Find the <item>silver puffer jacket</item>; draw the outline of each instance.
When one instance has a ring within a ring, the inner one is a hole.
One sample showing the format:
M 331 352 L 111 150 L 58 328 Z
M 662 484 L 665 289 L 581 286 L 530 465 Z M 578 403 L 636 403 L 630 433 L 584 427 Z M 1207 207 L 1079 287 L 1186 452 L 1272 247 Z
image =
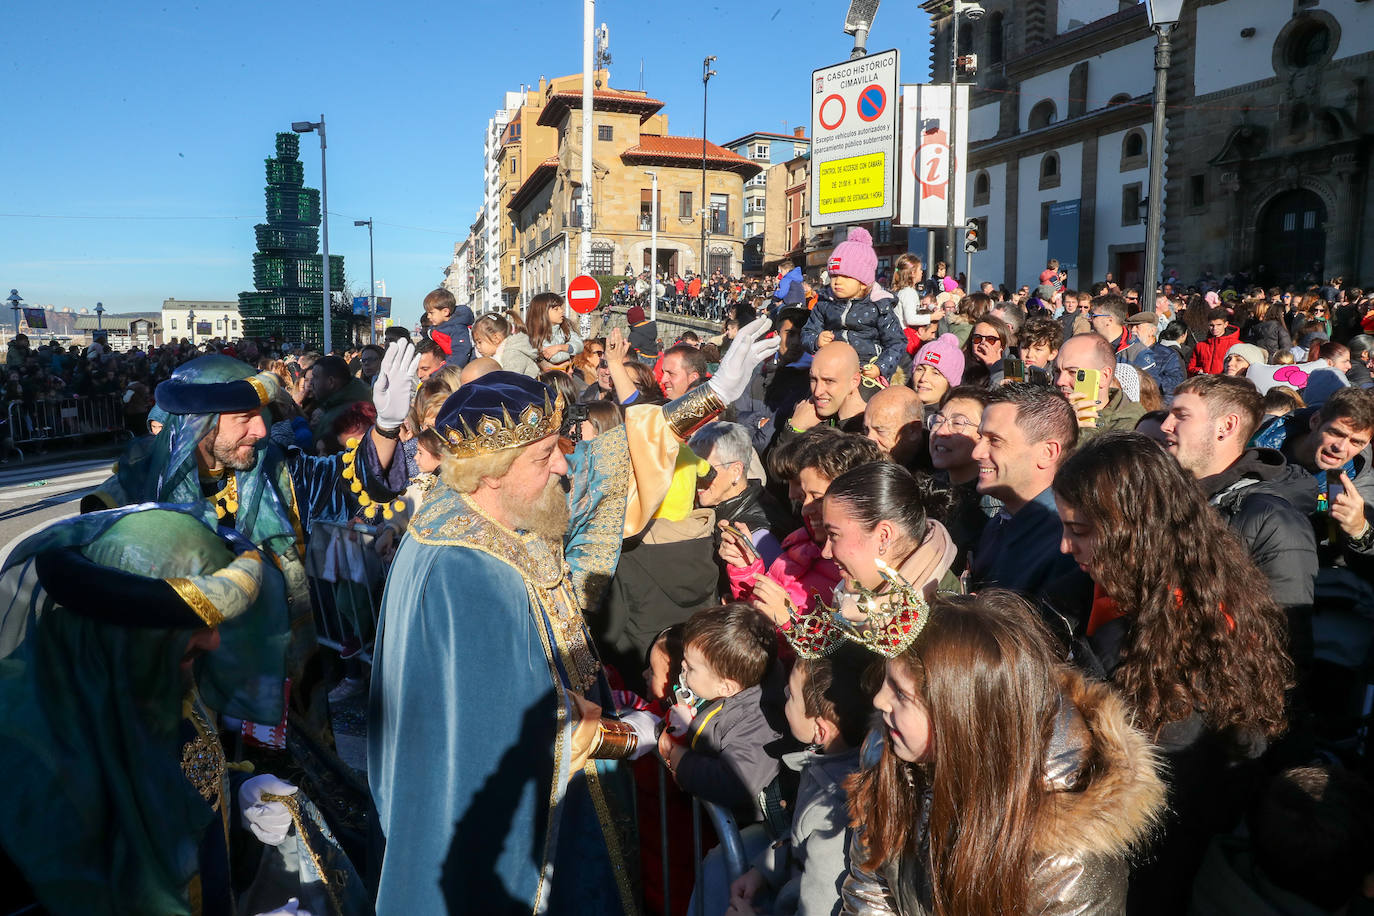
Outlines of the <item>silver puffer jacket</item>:
M 1148 739 L 1130 725 L 1125 704 L 1109 687 L 1072 673 L 1066 675 L 1061 710 L 1047 753 L 1044 788 L 1052 797 L 1035 829 L 1035 849 L 1042 855 L 1032 875 L 1025 912 L 1046 916 L 1104 916 L 1125 912 L 1129 854 L 1148 837 L 1165 808 L 1165 786 L 1158 774 L 1158 762 Z M 919 853 L 885 864 L 873 873 L 860 868 L 862 828 L 858 829 L 851 844 L 850 871 L 842 889 L 843 913 L 857 916 L 927 916 L 933 912 L 925 830 L 916 842 Z

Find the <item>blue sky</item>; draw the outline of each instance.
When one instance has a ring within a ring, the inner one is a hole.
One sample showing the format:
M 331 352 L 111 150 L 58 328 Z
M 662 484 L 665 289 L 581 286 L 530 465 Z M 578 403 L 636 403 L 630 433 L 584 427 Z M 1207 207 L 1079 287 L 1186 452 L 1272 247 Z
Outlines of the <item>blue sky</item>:
M 399 320 L 414 323 L 424 294 L 435 287 L 481 200 L 481 133 L 505 90 L 581 70 L 581 0 L 452 3 L 262 2 L 15 2 L 0 4 L 0 28 L 7 49 L 0 67 L 5 135 L 0 144 L 0 297 L 16 287 L 28 304 L 92 309 L 98 299 L 111 311 L 156 310 L 164 299 L 232 299 L 252 285 L 253 224 L 264 221 L 264 159 L 273 153 L 273 134 L 295 120 L 327 118 L 331 252 L 344 254 L 351 286 L 367 287 L 367 234 L 353 219 L 376 219 L 376 277 L 385 279 Z M 754 130 L 776 131 L 807 124 L 809 71 L 846 58 L 852 41 L 841 32 L 847 1 L 666 3 L 655 0 L 601 0 L 596 19 L 609 25 L 612 86 L 638 89 L 642 58 L 645 90 L 665 102 L 673 134 L 700 136 L 701 58 L 715 53 L 708 136 L 719 143 Z M 902 49 L 902 82 L 923 82 L 929 74 L 928 20 L 914 0 L 886 0 L 877 15 L 870 50 Z M 301 143 L 308 185 L 319 187 L 319 141 L 307 134 Z

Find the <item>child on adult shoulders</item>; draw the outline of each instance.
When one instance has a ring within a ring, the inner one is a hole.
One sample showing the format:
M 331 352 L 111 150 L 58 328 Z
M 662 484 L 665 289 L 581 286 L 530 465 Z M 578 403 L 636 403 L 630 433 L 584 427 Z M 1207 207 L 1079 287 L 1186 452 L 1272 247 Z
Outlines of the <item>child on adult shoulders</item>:
M 876 283 L 877 259 L 869 233 L 861 227 L 850 228 L 848 238 L 835 248 L 829 262 L 830 287 L 822 292 L 802 332 L 802 344 L 812 354 L 835 339 L 849 343 L 858 353 L 865 377 L 871 379 L 891 377 L 906 349 L 907 340 L 894 310 L 896 302 L 892 294 Z

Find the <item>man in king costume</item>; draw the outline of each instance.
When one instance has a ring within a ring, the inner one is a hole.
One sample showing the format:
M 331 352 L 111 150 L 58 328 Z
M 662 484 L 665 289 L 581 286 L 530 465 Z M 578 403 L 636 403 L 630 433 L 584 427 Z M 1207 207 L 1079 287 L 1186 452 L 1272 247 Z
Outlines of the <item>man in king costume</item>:
M 386 843 L 377 904 L 378 913 L 631 913 L 639 911 L 631 863 L 636 857 L 626 772 L 618 762 L 652 750 L 654 718 L 634 711 L 618 716 L 583 618 L 614 572 L 622 537 L 645 524 L 666 491 L 680 444 L 741 394 L 754 366 L 777 349 L 775 340 L 761 340 L 769 321 L 762 319 L 740 331 L 714 378 L 664 407 L 631 406 L 624 425 L 578 445 L 565 459 L 559 435 L 564 405 L 548 386 L 515 373 L 495 372 L 462 387 L 443 404 L 434 425 L 449 449 L 440 466 L 441 481 L 412 521 L 389 575 L 374 665 L 369 723 L 369 780 Z
M 226 761 L 209 704 L 222 702 L 225 685 L 233 685 L 239 704 L 253 699 L 244 686 L 280 671 L 283 641 L 266 635 L 284 604 L 281 572 L 240 534 L 214 528 L 182 506 L 144 505 L 66 519 L 28 538 L 11 553 L 0 576 L 0 859 L 0 912 L 42 912 L 60 916 L 203 916 L 266 912 L 295 898 L 318 914 L 371 912 L 361 884 L 314 808 L 291 784 L 264 773 L 253 777 Z M 259 864 L 253 884 L 237 894 L 231 884 L 231 854 Z M 241 824 L 250 829 L 262 845 L 233 836 Z M 259 699 L 280 705 L 280 692 L 268 690 Z
M 292 679 L 293 707 L 310 713 L 309 730 L 318 736 L 328 730 L 325 704 L 310 701 L 310 683 L 302 683 L 306 665 L 316 650 L 316 637 L 303 558 L 304 543 L 314 520 L 346 521 L 362 507 L 391 509 L 389 504 L 406 486 L 404 462 L 393 462 L 400 426 L 410 408 L 416 382 L 417 357 L 409 341 L 397 341 L 387 351 L 373 393 L 378 418 L 372 431 L 339 456 L 310 456 L 294 446 L 283 447 L 269 439 L 268 405 L 279 392 L 280 381 L 270 372 L 256 374 L 247 364 L 223 355 L 205 355 L 182 365 L 154 391 L 157 407 L 168 415 L 156 438 L 133 441 L 115 465 L 114 475 L 82 503 L 83 511 L 152 502 L 198 505 L 207 522 L 233 528 L 274 557 L 285 578 L 289 638 L 283 674 Z M 256 719 L 272 726 L 279 721 Z

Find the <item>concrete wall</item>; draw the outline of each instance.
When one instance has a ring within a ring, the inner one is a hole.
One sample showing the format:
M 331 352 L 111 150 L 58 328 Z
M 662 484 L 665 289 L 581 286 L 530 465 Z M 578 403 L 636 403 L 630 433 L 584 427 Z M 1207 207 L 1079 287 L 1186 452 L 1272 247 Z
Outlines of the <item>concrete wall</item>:
M 974 254 L 971 284 L 976 288 L 976 284 L 986 279 L 998 284 L 1004 282 L 1006 248 L 1009 235 L 1006 220 L 1007 165 L 999 162 L 985 170 L 989 177 L 989 192 L 988 203 L 984 205 L 974 205 L 973 189 L 976 173 L 971 173 L 969 177 L 967 212 L 970 218 L 987 218 L 987 231 L 985 235 L 986 250 Z M 919 252 L 924 257 L 924 242 L 917 242 L 923 246 Z
M 1110 255 L 1114 246 L 1143 245 L 1145 241 L 1145 221 L 1130 225 L 1122 225 L 1122 189 L 1129 184 L 1140 183 L 1142 199 L 1148 195 L 1148 155 L 1135 167 L 1122 171 L 1122 146 L 1128 131 L 1124 130 L 1101 135 L 1098 139 L 1096 186 L 1095 227 L 1093 253 L 1093 275 L 1088 281 L 1100 279 L 1109 271 L 1115 270 Z M 1132 130 L 1144 133 L 1145 151 L 1149 149 L 1150 125 Z
M 1046 262 L 1047 240 L 1040 237 L 1040 212 L 1042 203 L 1074 200 L 1081 198 L 1082 174 L 1082 143 L 1075 143 L 1054 151 L 1059 155 L 1060 182 L 1058 187 L 1040 191 L 1040 171 L 1045 154 L 1024 157 L 1017 163 L 1019 192 L 1018 199 L 1016 276 L 1004 278 L 1009 286 L 1028 284 L 1034 286 Z M 1069 286 L 1076 288 L 1079 280 L 1077 270 L 1069 270 Z
M 1201 96 L 1275 77 L 1272 49 L 1280 31 L 1293 16 L 1291 4 L 1272 1 L 1231 0 L 1197 9 L 1197 33 L 1206 37 L 1206 53 L 1198 54 L 1194 64 L 1194 93 Z M 1352 0 L 1324 0 L 1314 9 L 1330 14 L 1340 24 L 1340 37 L 1333 60 L 1339 60 L 1374 50 L 1374 8 L 1369 3 Z M 1255 28 L 1255 36 L 1242 38 L 1239 32 L 1246 28 Z
M 1112 97 L 1123 93 L 1133 97 L 1150 93 L 1153 86 L 1153 67 L 1154 39 L 1150 38 L 1113 49 L 1102 54 L 1084 58 L 1088 64 L 1088 86 L 1085 105 L 1087 111 L 1105 107 Z M 1034 105 L 1044 99 L 1052 99 L 1056 107 L 1056 121 L 1065 120 L 1069 107 L 1069 75 L 1076 63 L 1025 79 L 1020 85 L 1019 130 L 1027 130 L 1029 114 Z

